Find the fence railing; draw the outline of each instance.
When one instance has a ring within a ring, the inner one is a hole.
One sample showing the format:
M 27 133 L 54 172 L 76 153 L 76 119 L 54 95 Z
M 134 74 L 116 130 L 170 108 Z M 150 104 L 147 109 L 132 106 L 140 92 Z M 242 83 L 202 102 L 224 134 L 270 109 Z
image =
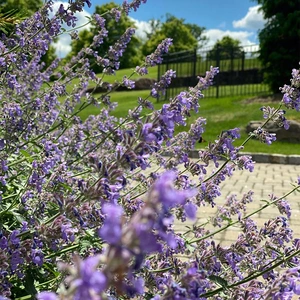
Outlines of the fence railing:
M 205 92 L 205 97 L 219 97 L 233 95 L 240 95 L 261 94 L 269 92 L 266 84 L 263 84 L 263 75 L 261 63 L 258 59 L 258 45 L 250 45 L 250 46 L 230 48 L 204 48 L 200 50 L 195 50 L 171 53 L 164 56 L 164 63 L 158 67 L 158 80 L 167 70 L 171 69 L 176 70 L 176 76 L 166 94 L 164 99 L 158 100 L 165 100 L 175 96 L 183 88 L 196 85 L 197 81 L 197 76 L 205 76 L 205 72 L 212 66 L 219 67 L 220 73 L 215 78 L 214 86 Z

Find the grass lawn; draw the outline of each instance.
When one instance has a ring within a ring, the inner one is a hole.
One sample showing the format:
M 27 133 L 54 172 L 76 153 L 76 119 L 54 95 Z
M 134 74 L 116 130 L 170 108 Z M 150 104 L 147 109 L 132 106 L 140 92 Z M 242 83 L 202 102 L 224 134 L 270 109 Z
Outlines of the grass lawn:
M 194 120 L 200 116 L 207 119 L 206 129 L 203 138 L 207 141 L 198 145 L 199 148 L 203 148 L 207 145 L 209 141 L 214 141 L 223 130 L 230 129 L 237 127 L 241 128 L 241 139 L 237 141 L 236 145 L 240 145 L 247 137 L 245 130 L 247 123 L 252 120 L 263 120 L 260 106 L 277 106 L 277 102 L 269 103 L 247 102 L 245 99 L 251 99 L 257 95 L 248 96 L 239 96 L 215 98 L 205 98 L 200 100 L 200 109 L 198 114 L 193 113 L 190 119 L 187 120 L 187 127 L 179 127 L 175 130 L 178 132 L 187 128 Z M 273 153 L 290 155 L 295 154 L 300 154 L 300 145 L 291 143 L 277 141 L 273 144 L 269 146 L 256 140 L 251 140 L 246 145 L 244 151 L 256 153 Z M 115 116 L 122 117 L 126 117 L 128 109 L 133 108 L 137 105 L 137 101 L 138 97 L 147 97 L 150 91 L 129 91 L 127 92 L 114 92 L 111 96 L 111 102 L 118 102 L 118 107 L 114 113 Z M 100 108 L 90 107 L 79 115 L 84 119 L 90 114 L 97 114 Z M 300 121 L 300 116 L 297 112 L 289 110 L 287 113 L 287 119 L 292 119 Z M 166 102 L 157 102 L 153 100 L 155 108 L 158 109 Z
M 117 71 L 115 75 L 108 75 L 104 74 L 104 75 L 102 73 L 96 75 L 100 78 L 103 75 L 103 81 L 106 82 L 113 83 L 117 82 L 121 82 L 124 76 L 130 77 L 131 80 L 136 80 L 140 78 L 146 78 L 157 79 L 157 66 L 153 67 L 148 68 L 148 74 L 141 77 L 141 76 L 134 73 L 134 68 L 130 69 L 122 69 Z M 75 77 L 75 79 L 71 81 L 73 82 L 67 86 L 67 91 L 69 92 L 73 89 L 73 85 L 77 85 L 79 83 L 79 79 Z M 95 85 L 94 83 L 90 83 L 89 87 L 94 87 Z

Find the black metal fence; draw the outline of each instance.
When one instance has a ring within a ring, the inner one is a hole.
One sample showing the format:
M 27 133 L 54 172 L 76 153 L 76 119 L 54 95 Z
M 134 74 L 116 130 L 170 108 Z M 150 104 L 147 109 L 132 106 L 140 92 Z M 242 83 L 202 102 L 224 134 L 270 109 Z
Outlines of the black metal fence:
M 206 72 L 212 66 L 219 67 L 220 72 L 215 78 L 214 85 L 204 92 L 205 97 L 217 97 L 239 95 L 255 95 L 267 93 L 269 91 L 267 85 L 263 83 L 263 75 L 261 63 L 258 59 L 258 46 L 256 45 L 242 47 L 225 49 L 220 47 L 216 48 L 204 48 L 200 50 L 195 50 L 173 53 L 168 54 L 164 56 L 164 63 L 158 67 L 158 80 L 167 70 L 171 69 L 176 70 L 176 78 L 172 80 L 172 83 L 166 94 L 164 99 L 158 100 L 165 100 L 175 96 L 184 88 L 196 85 L 198 81 L 197 77 L 200 76 L 204 77 Z

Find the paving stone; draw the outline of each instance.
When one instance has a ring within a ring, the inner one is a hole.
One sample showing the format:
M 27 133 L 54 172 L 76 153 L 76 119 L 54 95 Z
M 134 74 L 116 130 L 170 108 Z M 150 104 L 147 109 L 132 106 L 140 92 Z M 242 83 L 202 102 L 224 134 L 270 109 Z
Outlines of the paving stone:
M 292 188 L 292 183 L 295 183 L 300 175 L 300 165 L 285 164 L 257 163 L 252 174 L 247 170 L 240 171 L 236 170 L 233 176 L 221 184 L 221 188 L 222 196 L 216 199 L 217 205 L 223 205 L 225 200 L 229 195 L 236 194 L 238 199 L 250 190 L 254 190 L 253 202 L 247 205 L 247 213 L 251 213 L 266 204 L 260 200 L 264 199 L 270 201 L 270 194 L 275 194 L 278 198 L 289 192 Z M 287 197 L 292 209 L 292 215 L 290 220 L 291 228 L 293 229 L 295 237 L 300 238 L 300 193 L 295 192 Z M 229 245 L 236 240 L 241 230 L 237 225 L 213 236 L 215 240 L 225 246 Z M 266 221 L 280 215 L 278 209 L 275 205 L 267 208 L 252 216 L 260 229 Z M 195 221 L 198 225 L 206 222 L 208 218 L 215 216 L 216 212 L 216 208 L 206 207 L 199 208 L 197 216 L 199 218 Z M 176 224 L 176 229 L 183 233 L 186 229 L 185 224 Z M 211 230 L 215 231 L 219 228 L 214 228 L 210 226 Z M 300 164 L 300 160 L 295 160 Z M 211 171 L 214 169 L 211 166 Z

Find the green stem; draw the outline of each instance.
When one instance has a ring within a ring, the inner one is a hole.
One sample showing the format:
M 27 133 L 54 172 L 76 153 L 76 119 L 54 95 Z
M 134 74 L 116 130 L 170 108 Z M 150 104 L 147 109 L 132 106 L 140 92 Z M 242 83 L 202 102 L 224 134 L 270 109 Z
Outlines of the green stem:
M 170 270 L 174 268 L 175 267 L 168 267 L 166 268 L 154 270 L 147 270 L 151 273 L 162 273 Z
M 75 244 L 75 245 L 70 246 L 63 249 L 61 251 L 55 252 L 46 256 L 45 255 L 45 259 L 48 259 L 53 257 L 58 256 L 60 255 L 76 249 L 79 247 L 79 244 Z
M 15 300 L 21 300 L 32 299 L 32 295 L 26 295 L 26 296 L 15 298 Z
M 61 215 L 61 212 L 59 212 L 57 213 L 51 217 L 45 222 L 44 221 L 44 225 L 45 225 L 51 222 L 60 215 Z
M 42 283 L 37 284 L 36 287 L 39 287 L 45 285 L 50 284 L 55 281 L 57 281 L 57 278 L 54 278 L 52 279 Z

